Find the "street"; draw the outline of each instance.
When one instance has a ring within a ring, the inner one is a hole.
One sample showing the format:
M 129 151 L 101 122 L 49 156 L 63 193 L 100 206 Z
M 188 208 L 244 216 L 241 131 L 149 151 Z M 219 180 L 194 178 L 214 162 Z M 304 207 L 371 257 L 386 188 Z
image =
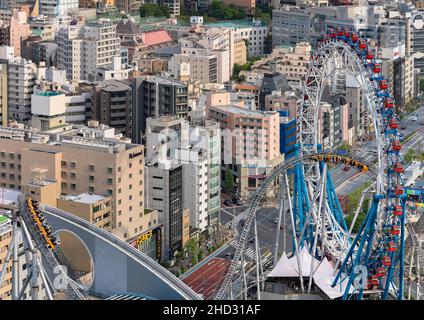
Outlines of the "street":
M 359 171 L 352 168 L 347 172 L 343 171 L 343 165 L 338 165 L 330 170 L 333 182 L 337 192 L 340 195 L 347 195 L 374 177 L 371 173 L 360 174 Z M 424 119 L 424 107 L 421 107 L 400 122 L 400 126 L 406 126 L 406 129 L 401 131 L 405 139 L 412 134 L 416 134 L 406 142 L 404 142 L 401 153 L 404 154 L 409 149 L 417 147 L 420 142 L 424 144 L 424 125 L 420 124 Z M 358 158 L 364 160 L 366 163 L 371 165 L 377 158 L 376 151 L 376 145 L 374 141 L 364 143 L 364 146 L 358 151 L 354 153 Z M 412 119 L 413 115 L 418 117 L 418 121 L 413 121 Z

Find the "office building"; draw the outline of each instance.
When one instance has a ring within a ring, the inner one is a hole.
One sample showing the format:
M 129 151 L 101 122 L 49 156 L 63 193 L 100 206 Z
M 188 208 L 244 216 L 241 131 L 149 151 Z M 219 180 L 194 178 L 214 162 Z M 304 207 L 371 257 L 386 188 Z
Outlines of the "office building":
M 188 94 L 187 85 L 179 81 L 158 76 L 148 76 L 143 78 L 135 78 L 132 82 L 132 91 L 133 95 L 132 106 L 133 106 L 132 115 L 133 119 L 132 124 L 132 141 L 135 143 L 141 143 L 142 135 L 145 131 L 146 127 L 146 119 L 149 117 L 157 117 L 165 115 L 175 115 L 178 117 L 186 118 L 189 110 L 188 103 Z
M 112 200 L 112 207 L 111 224 L 115 234 L 122 239 L 127 240 L 140 234 L 143 228 L 144 208 L 144 169 L 143 146 L 120 142 L 115 137 L 96 139 L 90 136 L 85 137 L 77 131 L 69 134 L 64 133 L 60 135 L 44 133 L 35 133 L 29 130 L 17 129 L 10 129 L 2 127 L 0 131 L 0 182 L 2 186 L 14 189 L 22 189 L 27 182 L 32 180 L 31 172 L 34 167 L 48 169 L 45 178 L 55 184 L 57 197 L 61 195 L 75 195 L 83 193 L 92 193 L 104 196 L 110 196 Z

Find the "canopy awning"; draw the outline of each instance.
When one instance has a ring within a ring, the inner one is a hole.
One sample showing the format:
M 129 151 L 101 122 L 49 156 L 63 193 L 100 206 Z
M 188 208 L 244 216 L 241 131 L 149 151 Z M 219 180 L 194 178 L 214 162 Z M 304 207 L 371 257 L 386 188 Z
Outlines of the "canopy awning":
M 311 264 L 313 260 L 313 278 L 314 282 L 330 299 L 334 299 L 342 297 L 347 287 L 347 278 L 337 284 L 334 288 L 332 287 L 335 277 L 335 267 L 325 258 L 321 261 L 318 260 L 311 255 L 304 246 L 299 253 L 299 259 L 302 275 L 302 277 L 309 277 L 311 268 Z M 282 256 L 272 271 L 266 276 L 270 278 L 286 278 L 299 277 L 299 272 L 298 259 L 296 255 L 290 258 L 289 259 L 284 251 Z M 349 293 L 353 293 L 356 289 L 352 286 L 349 291 Z

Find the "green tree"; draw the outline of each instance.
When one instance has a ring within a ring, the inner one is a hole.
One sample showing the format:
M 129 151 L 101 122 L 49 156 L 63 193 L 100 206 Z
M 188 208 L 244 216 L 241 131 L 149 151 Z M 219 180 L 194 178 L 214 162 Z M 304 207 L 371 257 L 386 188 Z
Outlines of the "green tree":
M 409 163 L 413 161 L 416 157 L 417 155 L 415 151 L 416 150 L 411 149 L 408 149 L 408 150 L 404 156 L 404 158 L 405 162 Z
M 140 17 L 161 17 L 166 16 L 164 17 L 169 17 L 169 11 L 167 6 L 156 4 L 151 3 L 147 3 L 140 6 Z
M 240 71 L 250 71 L 251 69 L 251 65 L 248 63 L 242 65 L 236 64 L 234 64 L 233 71 L 232 79 L 237 81 L 240 82 L 241 82 L 242 78 L 240 77 L 239 76 Z
M 349 151 L 349 147 L 348 143 L 344 142 L 343 142 L 340 147 L 339 149 L 346 151 Z
M 420 91 L 423 92 L 424 92 L 424 78 L 420 79 L 420 83 L 419 81 L 420 87 Z
M 233 191 L 234 187 L 234 177 L 230 170 L 227 170 L 226 173 L 225 178 L 226 188 L 228 192 L 229 192 Z
M 222 20 L 237 19 L 242 19 L 246 18 L 246 16 L 245 9 L 232 5 L 226 6 L 222 1 L 218 0 L 213 0 L 209 6 L 207 13 L 207 16 Z

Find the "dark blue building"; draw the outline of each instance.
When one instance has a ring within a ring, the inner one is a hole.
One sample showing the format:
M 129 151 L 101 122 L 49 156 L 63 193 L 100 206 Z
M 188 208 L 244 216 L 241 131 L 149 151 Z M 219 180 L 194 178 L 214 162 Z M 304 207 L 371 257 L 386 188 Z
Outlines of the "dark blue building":
M 296 118 L 290 119 L 288 117 L 288 110 L 282 110 L 278 111 L 280 116 L 280 153 L 284 154 L 286 159 L 290 158 L 290 157 L 294 156 L 295 152 L 295 146 L 297 142 L 296 137 Z

